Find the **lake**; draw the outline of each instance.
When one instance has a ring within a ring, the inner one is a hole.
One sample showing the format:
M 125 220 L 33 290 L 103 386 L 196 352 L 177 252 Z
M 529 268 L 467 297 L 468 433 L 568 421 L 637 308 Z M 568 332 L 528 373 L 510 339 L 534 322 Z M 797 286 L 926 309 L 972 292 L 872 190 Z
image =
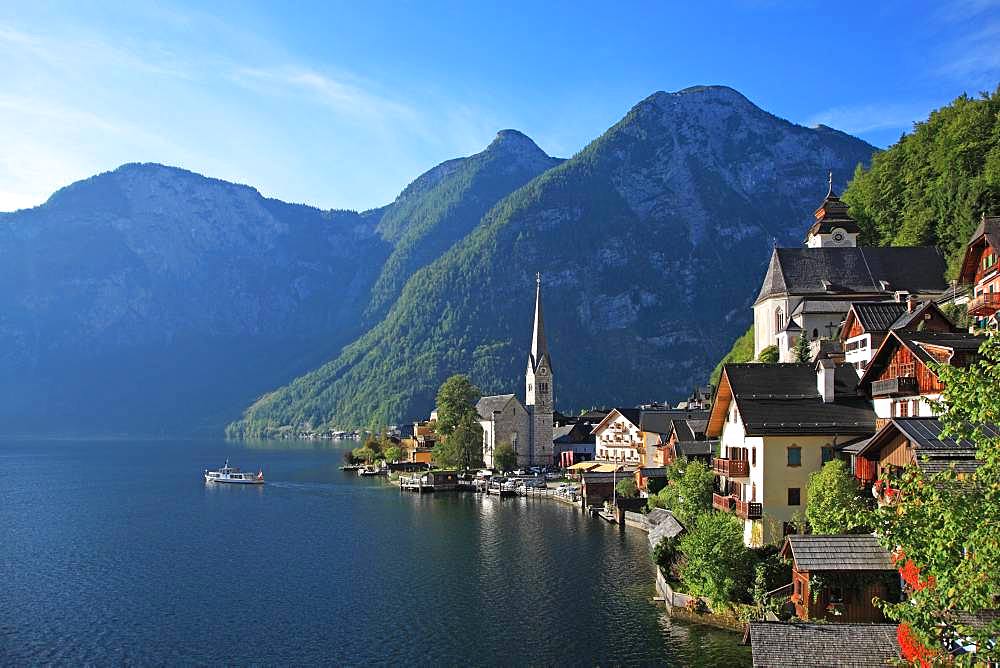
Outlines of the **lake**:
M 642 665 L 749 666 L 749 652 L 734 634 L 673 622 L 651 602 L 653 574 L 644 533 L 587 517 L 577 509 L 546 499 L 502 499 L 466 493 L 404 494 L 381 479 L 363 479 L 338 470 L 344 444 L 283 442 L 245 445 L 216 441 L 140 442 L 0 441 L 0 664 L 185 664 Z M 247 470 L 263 467 L 268 485 L 251 487 L 205 485 L 201 470 L 220 467 L 226 458 Z

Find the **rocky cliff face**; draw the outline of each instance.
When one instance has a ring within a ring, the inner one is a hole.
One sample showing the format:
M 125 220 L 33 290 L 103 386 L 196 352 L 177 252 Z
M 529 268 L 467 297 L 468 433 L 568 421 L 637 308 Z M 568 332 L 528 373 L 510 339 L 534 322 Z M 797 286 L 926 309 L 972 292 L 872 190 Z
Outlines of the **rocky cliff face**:
M 825 193 L 826 172 L 832 169 L 840 187 L 858 164 L 870 161 L 874 147 L 830 128 L 805 129 L 764 112 L 734 90 L 720 87 L 700 87 L 650 96 L 574 158 L 544 172 L 496 204 L 459 243 L 411 277 L 384 319 L 329 363 L 255 403 L 232 431 L 259 435 L 275 424 L 363 424 L 395 421 L 427 412 L 438 384 L 451 373 L 468 372 L 486 391 L 513 391 L 521 386 L 530 325 L 534 273 L 542 271 L 557 404 L 563 411 L 596 404 L 629 404 L 648 399 L 676 399 L 705 378 L 716 360 L 750 321 L 749 306 L 773 243 L 800 244 L 812 211 Z

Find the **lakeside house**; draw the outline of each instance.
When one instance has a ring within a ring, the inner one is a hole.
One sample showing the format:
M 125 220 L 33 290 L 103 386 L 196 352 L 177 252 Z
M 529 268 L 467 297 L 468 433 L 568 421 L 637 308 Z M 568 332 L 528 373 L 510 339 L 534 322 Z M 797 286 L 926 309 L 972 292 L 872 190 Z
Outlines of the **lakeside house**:
M 717 482 L 712 507 L 737 515 L 744 522 L 744 543 L 749 546 L 779 543 L 786 534 L 795 533 L 804 516 L 807 502 L 806 490 L 809 475 L 837 456 L 840 449 L 856 439 L 869 437 L 874 431 L 874 413 L 870 403 L 857 393 L 858 376 L 852 366 L 821 360 L 815 364 L 728 364 L 724 366 L 706 431 L 707 437 L 720 439 L 720 456 L 712 460 Z
M 779 362 L 793 361 L 795 343 L 801 335 L 813 340 L 834 337 L 851 304 L 862 301 L 884 301 L 903 293 L 926 299 L 938 297 L 948 290 L 944 277 L 947 265 L 944 256 L 936 247 L 862 247 L 857 244 L 860 228 L 848 212 L 848 208 L 832 190 L 832 181 L 826 197 L 814 213 L 814 222 L 807 233 L 804 248 L 777 248 L 773 251 L 766 274 L 754 306 L 754 358 L 765 348 L 774 345 L 778 346 Z
M 908 297 L 902 301 L 878 302 L 853 302 L 845 317 L 839 337 L 845 353 L 845 361 L 855 367 L 859 376 L 863 375 L 874 354 L 890 331 L 895 330 L 952 332 L 958 330 L 933 301 L 919 302 L 915 297 Z
M 595 440 L 595 461 L 621 463 L 633 466 L 640 466 L 640 452 L 645 452 L 644 441 L 640 426 L 641 410 L 636 408 L 613 408 L 592 430 Z
M 669 434 L 665 442 L 658 446 L 654 455 L 654 466 L 667 466 L 679 458 L 684 457 L 690 460 L 695 459 L 710 463 L 717 441 L 710 441 L 706 435 L 709 414 L 708 410 L 693 412 L 684 418 L 671 418 L 669 428 Z
M 979 358 L 978 350 L 985 337 L 962 332 L 918 331 L 891 330 L 886 336 L 873 356 L 859 382 L 866 396 L 872 400 L 879 429 L 892 417 L 933 417 L 936 413 L 934 402 L 940 399 L 943 385 L 933 367 L 935 363 L 961 367 L 967 366 Z
M 890 502 L 894 494 L 891 481 L 907 466 L 915 465 L 931 475 L 952 467 L 960 477 L 973 473 L 982 463 L 976 459 L 976 447 L 974 443 L 943 436 L 943 425 L 938 418 L 930 417 L 891 418 L 872 438 L 846 448 L 852 458 L 852 469 L 857 480 L 865 485 L 872 485 L 884 476 L 888 478 L 889 484 L 886 488 L 877 490 L 880 502 Z M 989 437 L 1000 437 L 1000 428 L 994 425 L 985 425 L 980 429 Z
M 996 329 L 1000 323 L 1000 260 L 1000 217 L 988 217 L 984 215 L 979 225 L 968 242 L 958 278 L 960 284 L 972 285 L 972 297 L 967 306 L 969 315 L 974 319 L 971 327 L 979 329 Z
M 512 394 L 485 396 L 477 403 L 476 410 L 482 431 L 483 459 L 487 467 L 494 468 L 494 456 L 496 447 L 503 443 L 511 445 L 514 451 L 518 467 L 537 466 L 551 466 L 554 462 L 553 450 L 554 408 L 554 380 L 551 361 L 545 335 L 541 296 L 541 275 L 536 273 L 536 290 L 533 328 L 525 378 L 525 400 L 523 404 Z
M 881 623 L 875 624 L 853 623 L 849 624 L 789 623 L 762 621 L 754 621 L 749 624 L 744 636 L 744 643 L 751 646 L 753 668 L 800 668 L 804 666 L 815 666 L 853 668 L 893 665 L 902 661 L 901 651 L 897 637 L 897 625 Z
M 593 426 L 588 422 L 574 422 L 567 424 L 556 424 L 553 429 L 553 459 L 562 468 L 567 468 L 575 463 L 594 460 L 596 454 L 595 437 L 592 432 Z
M 841 623 L 885 621 L 884 613 L 873 603 L 873 598 L 898 603 L 901 594 L 898 573 L 889 554 L 872 534 L 858 535 L 787 535 L 781 550 L 781 556 L 792 561 L 792 599 L 796 617 L 805 620 L 818 620 Z

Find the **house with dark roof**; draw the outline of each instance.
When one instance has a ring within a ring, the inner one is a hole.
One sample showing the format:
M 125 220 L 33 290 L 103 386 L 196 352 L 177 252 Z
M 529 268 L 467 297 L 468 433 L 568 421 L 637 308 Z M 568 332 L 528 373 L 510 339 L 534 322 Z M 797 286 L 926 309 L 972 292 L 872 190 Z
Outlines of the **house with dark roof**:
M 899 574 L 888 553 L 873 535 L 811 535 L 788 535 L 779 554 L 792 562 L 792 600 L 797 618 L 805 620 L 821 620 L 840 623 L 885 621 L 884 614 L 873 602 L 873 598 L 896 603 L 900 600 Z
M 929 299 L 943 294 L 949 288 L 945 280 L 946 262 L 943 254 L 935 247 L 862 247 L 857 245 L 857 224 L 831 188 L 823 202 L 814 214 L 815 221 L 808 231 L 805 248 L 776 248 L 773 252 L 759 293 L 754 305 L 754 357 L 768 346 L 778 345 L 780 361 L 791 361 L 794 345 L 800 335 L 811 339 L 834 338 L 851 302 L 862 301 L 885 301 L 902 292 Z
M 595 438 L 595 461 L 620 463 L 637 468 L 643 462 L 640 453 L 645 454 L 645 446 L 640 425 L 642 410 L 635 408 L 614 408 L 591 430 Z
M 977 328 L 997 327 L 998 321 L 997 315 L 1000 310 L 1000 217 L 983 217 L 981 222 L 969 240 L 958 278 L 958 283 L 972 285 L 972 297 L 967 306 L 969 314 L 975 319 L 973 326 Z
M 928 417 L 891 418 L 872 438 L 844 449 L 850 453 L 854 475 L 863 484 L 875 487 L 880 502 L 890 502 L 895 493 L 891 481 L 900 475 L 905 467 L 915 465 L 927 473 L 934 474 L 947 469 L 953 469 L 960 478 L 975 471 L 982 464 L 976 457 L 976 445 L 969 441 L 943 435 L 943 425 L 938 418 Z M 986 425 L 981 428 L 988 437 L 1000 437 L 1000 429 L 995 425 Z M 884 488 L 875 482 L 885 478 L 889 482 Z
M 978 350 L 985 337 L 961 332 L 913 331 L 894 329 L 888 333 L 874 354 L 859 382 L 861 389 L 873 402 L 878 427 L 882 427 L 891 417 L 933 417 L 936 413 L 934 402 L 940 399 L 943 385 L 933 367 L 935 363 L 964 367 L 979 359 Z
M 720 439 L 720 455 L 712 460 L 717 482 L 712 504 L 717 509 L 733 513 L 744 522 L 744 542 L 749 546 L 780 543 L 785 535 L 796 532 L 795 523 L 806 511 L 808 477 L 825 463 L 839 456 L 839 450 L 854 440 L 873 434 L 875 417 L 870 403 L 857 392 L 858 377 L 851 366 L 821 360 L 815 364 L 728 364 L 724 366 L 706 430 L 707 437 Z
M 580 462 L 593 460 L 595 456 L 595 437 L 592 432 L 592 425 L 585 422 L 577 422 L 568 424 L 557 424 L 553 429 L 553 454 L 555 462 L 562 468 L 566 468 Z
M 752 665 L 756 668 L 868 668 L 875 666 L 894 665 L 902 660 L 896 624 L 873 624 L 855 623 L 847 624 L 762 622 L 750 622 L 744 637 L 744 644 L 751 645 Z
M 921 302 L 911 296 L 905 300 L 885 302 L 856 302 L 851 304 L 839 334 L 845 353 L 845 361 L 856 368 L 859 376 L 863 374 L 874 354 L 890 330 L 954 332 L 958 330 L 933 300 Z

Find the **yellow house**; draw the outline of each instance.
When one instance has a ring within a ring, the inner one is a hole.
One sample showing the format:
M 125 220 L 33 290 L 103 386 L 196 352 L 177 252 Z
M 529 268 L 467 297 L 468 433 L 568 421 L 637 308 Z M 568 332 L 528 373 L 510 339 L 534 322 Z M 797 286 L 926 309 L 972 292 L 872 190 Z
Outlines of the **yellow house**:
M 809 475 L 828 461 L 839 456 L 841 448 L 874 433 L 875 416 L 871 404 L 857 394 L 858 375 L 850 365 L 821 360 L 814 364 L 728 364 L 724 367 L 706 431 L 708 438 L 720 438 L 720 456 L 712 460 L 717 482 L 712 504 L 716 509 L 734 513 L 744 523 L 744 542 L 749 546 L 780 543 L 785 535 L 795 532 L 805 518 Z

